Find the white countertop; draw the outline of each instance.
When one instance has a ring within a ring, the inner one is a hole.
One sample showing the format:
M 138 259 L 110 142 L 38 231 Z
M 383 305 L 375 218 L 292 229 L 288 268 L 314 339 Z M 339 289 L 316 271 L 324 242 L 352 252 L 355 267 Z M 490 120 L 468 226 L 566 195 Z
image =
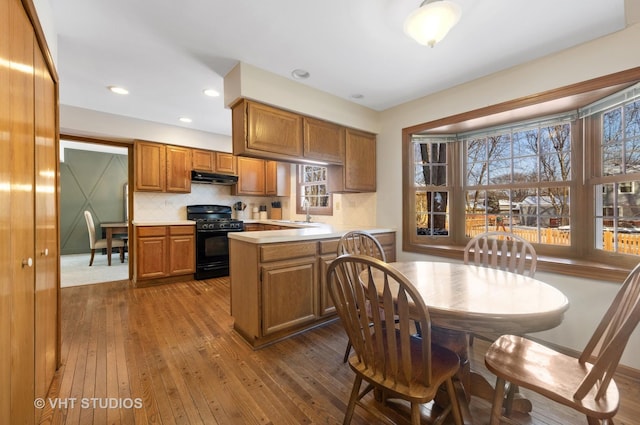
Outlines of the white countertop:
M 163 226 L 184 225 L 195 225 L 195 221 L 191 220 L 171 220 L 169 221 L 134 221 L 131 223 L 135 226 Z
M 255 223 L 270 224 L 295 227 L 290 229 L 241 232 L 232 232 L 228 233 L 228 238 L 256 244 L 287 242 L 318 239 L 337 238 L 352 230 L 364 230 L 373 234 L 378 233 L 393 232 L 397 231 L 392 228 L 360 226 L 354 225 L 331 225 L 319 223 L 307 223 L 291 222 L 280 220 L 243 220 L 247 223 Z

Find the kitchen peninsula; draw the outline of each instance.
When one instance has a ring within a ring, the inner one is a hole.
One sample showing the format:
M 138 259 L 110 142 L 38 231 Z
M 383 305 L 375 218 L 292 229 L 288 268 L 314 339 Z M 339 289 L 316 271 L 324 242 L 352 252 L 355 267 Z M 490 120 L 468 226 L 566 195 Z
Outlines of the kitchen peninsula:
M 281 223 L 286 226 L 296 225 L 305 227 L 249 232 L 229 233 L 231 304 L 231 314 L 234 319 L 234 329 L 255 349 L 288 337 L 335 319 L 336 313 L 326 289 L 325 277 L 328 264 L 335 258 L 339 239 L 350 230 L 365 230 L 373 234 L 380 242 L 389 261 L 394 261 L 396 243 L 395 230 L 387 228 L 369 228 L 315 224 Z

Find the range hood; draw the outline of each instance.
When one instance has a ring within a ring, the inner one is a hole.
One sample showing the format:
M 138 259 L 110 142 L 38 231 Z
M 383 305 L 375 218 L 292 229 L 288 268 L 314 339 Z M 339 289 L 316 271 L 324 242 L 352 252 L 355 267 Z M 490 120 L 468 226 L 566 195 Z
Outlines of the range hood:
M 214 173 L 192 170 L 191 175 L 191 179 L 192 183 L 214 184 L 223 185 L 233 185 L 237 183 L 238 177 L 234 175 L 230 175 Z

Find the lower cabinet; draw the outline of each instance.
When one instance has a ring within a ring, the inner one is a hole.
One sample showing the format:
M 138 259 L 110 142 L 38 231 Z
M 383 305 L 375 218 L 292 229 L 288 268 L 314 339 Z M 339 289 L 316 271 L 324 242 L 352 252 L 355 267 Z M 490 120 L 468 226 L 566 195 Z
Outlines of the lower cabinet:
M 134 276 L 135 281 L 164 278 L 174 276 L 188 275 L 195 273 L 195 228 L 191 225 L 179 225 L 175 226 L 135 226 L 136 244 L 136 265 Z
M 234 319 L 234 330 L 238 333 L 256 349 L 332 320 L 336 317 L 336 312 L 326 286 L 326 273 L 329 265 L 336 257 L 338 238 L 260 244 L 229 238 L 230 260 L 231 313 Z M 395 261 L 395 232 L 376 234 L 388 256 L 389 261 Z
M 269 263 L 262 266 L 262 333 L 266 335 L 314 321 L 317 316 L 314 300 L 317 290 L 316 263 L 315 256 L 300 259 Z

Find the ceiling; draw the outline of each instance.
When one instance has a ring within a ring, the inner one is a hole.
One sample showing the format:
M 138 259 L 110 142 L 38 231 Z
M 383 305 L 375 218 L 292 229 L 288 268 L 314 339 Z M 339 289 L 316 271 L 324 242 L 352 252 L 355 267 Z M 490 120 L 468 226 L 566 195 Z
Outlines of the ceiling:
M 403 18 L 420 5 L 420 0 L 326 0 L 313 2 L 301 0 L 51 0 L 58 37 L 58 68 L 61 104 L 231 136 L 231 113 L 223 104 L 223 77 L 240 61 L 287 78 L 294 69 L 305 69 L 311 76 L 300 83 L 379 111 L 564 49 L 625 28 L 624 0 L 590 0 L 586 8 L 584 0 L 454 0 L 462 7 L 462 18 L 443 41 L 432 48 L 419 45 L 403 33 Z M 125 96 L 113 94 L 106 88 L 111 85 L 123 86 L 131 92 Z M 202 95 L 205 88 L 216 89 L 221 95 L 215 98 Z M 180 123 L 179 117 L 191 117 L 192 123 Z

